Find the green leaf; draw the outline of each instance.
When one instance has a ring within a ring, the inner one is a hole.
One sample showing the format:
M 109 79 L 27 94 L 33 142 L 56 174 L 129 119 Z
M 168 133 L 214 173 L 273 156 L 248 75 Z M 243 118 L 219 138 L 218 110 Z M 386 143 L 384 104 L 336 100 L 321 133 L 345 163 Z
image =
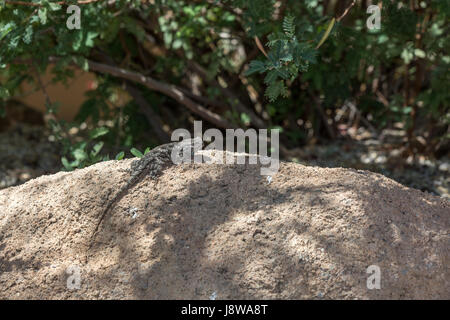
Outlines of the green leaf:
M 321 39 L 318 44 L 316 48 L 320 48 L 322 44 L 326 41 L 334 27 L 336 21 L 335 17 L 334 19 L 333 17 L 329 24 Z
M 87 159 L 88 157 L 88 155 L 84 149 L 80 148 L 75 150 L 72 153 L 73 157 L 80 162 L 81 162 Z
M 244 113 L 241 113 L 241 121 L 246 125 L 250 125 L 251 121 L 251 120 L 248 114 Z
M 94 40 L 99 34 L 98 32 L 90 31 L 88 31 L 85 38 L 85 46 L 88 47 L 94 47 Z
M 274 101 L 281 95 L 285 96 L 287 93 L 287 91 L 283 81 L 277 81 L 272 83 L 271 83 L 266 90 L 266 92 L 265 94 L 269 99 L 272 103 Z
M 124 158 L 125 154 L 122 150 L 121 152 L 120 152 L 116 155 L 115 160 L 122 160 Z
M 180 49 L 181 48 L 183 44 L 183 40 L 181 39 L 175 39 L 175 41 L 173 41 L 172 46 L 173 49 L 176 50 Z
M 30 44 L 32 41 L 33 33 L 33 29 L 32 25 L 28 25 L 26 29 L 25 30 L 25 34 L 24 34 L 22 39 L 26 44 Z
M 0 32 L 0 40 L 1 40 L 12 31 L 16 28 L 16 24 L 14 22 L 10 22 L 5 25 L 2 26 L 0 23 L 0 27 L 1 25 Z
M 83 33 L 81 30 L 77 30 L 77 31 L 73 33 L 73 40 L 71 41 L 72 43 L 72 49 L 75 51 L 79 51 L 82 45 L 83 41 Z
M 283 21 L 283 30 L 288 37 L 292 38 L 295 34 L 295 23 L 294 25 L 295 17 L 293 16 L 289 15 L 285 17 Z
M 56 11 L 61 10 L 62 6 L 60 4 L 56 3 L 49 3 L 49 8 L 50 6 L 51 11 Z
M 278 78 L 280 74 L 279 74 L 278 70 L 275 69 L 268 72 L 264 80 L 265 83 L 269 85 L 276 81 Z
M 262 73 L 267 70 L 266 69 L 265 63 L 257 60 L 252 60 L 249 65 L 249 69 L 245 72 L 245 75 L 248 76 L 252 74 L 257 72 Z
M 130 152 L 136 157 L 141 158 L 143 157 L 143 155 L 139 150 L 135 148 L 131 148 Z
M 149 147 L 147 147 L 144 152 L 144 155 L 151 151 L 151 148 Z
M 91 152 L 91 157 L 96 157 L 99 153 L 103 147 L 104 146 L 104 142 L 100 142 L 96 144 L 95 144 L 92 151 Z
M 109 129 L 105 127 L 100 127 L 95 129 L 90 132 L 90 137 L 91 139 L 95 139 L 101 136 L 106 135 L 109 131 Z
M 317 50 L 313 48 L 306 48 L 302 53 L 302 58 L 306 61 L 307 61 L 311 63 L 316 63 L 317 61 L 317 57 L 316 59 L 317 54 Z
M 416 49 L 415 48 L 414 53 L 417 57 L 422 58 L 422 59 L 426 57 L 426 55 L 425 51 L 424 51 L 420 49 Z
M 38 16 L 41 23 L 41 24 L 45 25 L 47 22 L 47 8 L 41 7 L 38 10 Z
M 66 157 L 62 157 L 61 160 L 62 163 L 64 167 L 67 171 L 72 171 L 74 169 L 69 162 Z

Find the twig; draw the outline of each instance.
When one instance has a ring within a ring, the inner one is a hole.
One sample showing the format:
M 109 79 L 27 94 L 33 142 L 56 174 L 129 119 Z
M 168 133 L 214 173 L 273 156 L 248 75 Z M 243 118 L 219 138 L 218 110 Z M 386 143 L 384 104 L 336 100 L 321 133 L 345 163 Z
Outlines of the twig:
M 255 36 L 254 39 L 257 46 L 260 51 L 264 54 L 267 59 L 268 55 L 265 50 L 261 42 L 257 36 Z
M 348 13 L 352 7 L 356 4 L 356 0 L 353 0 L 351 4 L 346 9 L 342 15 L 335 20 L 338 22 L 340 22 Z

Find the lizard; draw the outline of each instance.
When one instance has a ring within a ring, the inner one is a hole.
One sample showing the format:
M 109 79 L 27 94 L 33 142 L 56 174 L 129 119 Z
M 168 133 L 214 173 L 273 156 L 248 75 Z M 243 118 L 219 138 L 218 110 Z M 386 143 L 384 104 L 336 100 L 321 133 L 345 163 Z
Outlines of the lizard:
M 92 234 L 88 251 L 92 247 L 94 238 L 100 226 L 104 219 L 114 206 L 127 192 L 131 188 L 147 175 L 152 179 L 157 179 L 165 169 L 173 164 L 172 157 L 172 152 L 175 147 L 180 148 L 177 155 L 183 146 L 190 145 L 191 155 L 191 160 L 195 149 L 193 145 L 202 141 L 199 137 L 192 139 L 186 139 L 179 142 L 174 142 L 161 145 L 151 150 L 141 158 L 132 162 L 131 165 L 131 175 L 127 181 L 119 190 L 108 203 L 100 215 L 100 217 Z

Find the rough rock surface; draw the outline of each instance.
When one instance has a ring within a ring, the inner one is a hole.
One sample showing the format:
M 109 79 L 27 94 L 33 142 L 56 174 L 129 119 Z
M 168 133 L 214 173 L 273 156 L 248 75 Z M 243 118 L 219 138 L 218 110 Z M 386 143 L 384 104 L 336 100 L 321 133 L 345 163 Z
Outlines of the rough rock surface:
M 62 172 L 32 180 L 22 185 L 0 190 L 0 299 L 207 299 L 212 296 L 223 299 L 450 299 L 449 247 L 450 205 L 448 200 L 405 187 L 381 175 L 363 171 L 309 167 L 291 163 L 281 163 L 280 171 L 269 180 L 260 175 L 259 167 L 254 165 L 226 165 L 188 164 L 170 167 L 156 180 L 145 179 L 129 191 L 116 205 L 101 225 L 92 248 L 88 251 L 92 232 L 106 203 L 127 179 L 130 160 L 105 162 L 69 173 Z M 381 288 L 369 290 L 366 281 L 372 275 L 366 271 L 370 265 L 379 266 L 381 273 Z

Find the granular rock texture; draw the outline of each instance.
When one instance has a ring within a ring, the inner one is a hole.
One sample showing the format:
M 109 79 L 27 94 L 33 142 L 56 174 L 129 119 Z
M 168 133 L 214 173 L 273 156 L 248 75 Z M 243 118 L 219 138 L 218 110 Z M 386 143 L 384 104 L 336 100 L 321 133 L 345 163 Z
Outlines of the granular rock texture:
M 118 201 L 101 225 L 97 234 L 91 237 L 103 208 L 128 178 L 131 160 L 103 162 L 71 173 L 63 172 L 29 181 L 25 184 L 0 191 L 0 299 L 207 299 L 212 296 L 222 299 L 450 299 L 449 247 L 450 205 L 448 200 L 405 187 L 381 175 L 363 171 L 310 167 L 292 163 L 281 163 L 279 172 L 270 179 L 261 175 L 257 165 L 232 165 L 188 164 L 169 167 L 157 180 L 144 179 Z M 380 289 L 373 288 L 376 283 L 376 270 L 380 271 Z

